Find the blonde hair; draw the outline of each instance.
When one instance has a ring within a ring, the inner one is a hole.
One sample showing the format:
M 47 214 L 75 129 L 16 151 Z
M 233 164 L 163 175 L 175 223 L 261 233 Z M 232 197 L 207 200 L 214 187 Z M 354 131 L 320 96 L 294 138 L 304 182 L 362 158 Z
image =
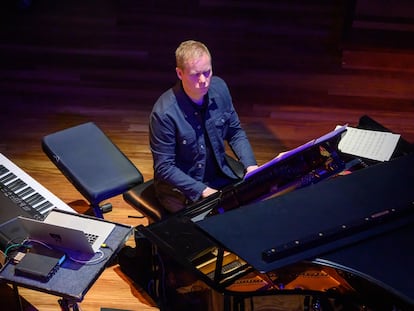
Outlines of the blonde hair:
M 176 62 L 176 66 L 181 69 L 185 69 L 187 62 L 193 59 L 198 58 L 205 54 L 207 54 L 211 60 L 211 55 L 207 47 L 201 42 L 193 40 L 189 40 L 181 43 L 178 47 L 175 52 Z

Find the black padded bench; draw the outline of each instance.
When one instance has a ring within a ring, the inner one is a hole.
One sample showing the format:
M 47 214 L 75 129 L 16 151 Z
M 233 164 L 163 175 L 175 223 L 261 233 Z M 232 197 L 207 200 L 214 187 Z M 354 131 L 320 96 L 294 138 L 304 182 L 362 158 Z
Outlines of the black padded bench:
M 143 183 L 135 186 L 130 189 L 123 194 L 124 200 L 133 207 L 137 209 L 148 219 L 149 223 L 157 222 L 163 219 L 170 214 L 159 202 L 156 197 L 154 186 L 153 179 L 151 179 Z
M 93 121 L 78 125 L 45 136 L 42 140 L 42 149 L 50 159 L 63 174 L 88 201 L 93 209 L 96 217 L 104 218 L 103 216 L 100 204 L 102 201 L 124 193 L 135 186 L 143 183 L 143 176 L 135 166 L 123 153 L 103 132 Z

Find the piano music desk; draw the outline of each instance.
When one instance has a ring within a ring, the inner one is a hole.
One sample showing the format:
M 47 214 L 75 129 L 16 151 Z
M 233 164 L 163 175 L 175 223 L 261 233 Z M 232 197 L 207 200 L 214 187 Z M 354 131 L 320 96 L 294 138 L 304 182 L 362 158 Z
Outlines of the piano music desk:
M 82 301 L 85 295 L 104 270 L 127 240 L 132 235 L 132 227 L 125 225 L 116 223 L 115 227 L 109 236 L 106 241 L 108 247 L 100 249 L 106 254 L 103 260 L 93 264 L 82 264 L 66 259 L 62 264 L 54 275 L 46 282 L 42 282 L 29 278 L 15 275 L 13 264 L 7 263 L 0 272 L 0 281 L 12 284 L 14 289 L 18 290 L 18 286 L 43 292 L 60 297 L 59 303 L 62 310 L 79 310 L 78 303 Z

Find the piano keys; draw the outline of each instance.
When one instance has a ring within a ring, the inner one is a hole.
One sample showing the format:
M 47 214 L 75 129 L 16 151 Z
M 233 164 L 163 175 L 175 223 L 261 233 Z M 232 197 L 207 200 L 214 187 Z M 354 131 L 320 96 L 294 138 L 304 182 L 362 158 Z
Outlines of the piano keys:
M 0 199 L 2 203 L 0 207 L 0 224 L 8 220 L 19 215 L 29 217 L 40 220 L 43 220 L 50 210 L 56 208 L 71 212 L 75 212 L 73 209 L 52 193 L 6 157 L 0 153 Z

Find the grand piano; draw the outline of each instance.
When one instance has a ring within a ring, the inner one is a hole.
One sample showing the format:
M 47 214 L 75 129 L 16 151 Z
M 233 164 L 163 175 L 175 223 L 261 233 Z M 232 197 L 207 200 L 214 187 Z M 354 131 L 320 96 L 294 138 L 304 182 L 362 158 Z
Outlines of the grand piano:
M 414 310 L 414 273 L 411 267 L 414 257 L 411 247 L 414 243 L 414 154 L 412 145 L 401 138 L 391 159 L 385 162 L 378 162 L 343 154 L 336 148 L 344 129 L 340 129 L 318 140 L 300 147 L 293 155 L 268 167 L 258 178 L 243 182 L 160 222 L 147 226 L 138 226 L 137 232 L 156 245 L 160 253 L 172 259 L 225 297 L 224 310 L 244 310 L 250 308 L 254 297 L 273 297 L 301 295 L 303 310 Z M 362 116 L 357 127 L 367 129 L 390 131 L 367 116 Z

